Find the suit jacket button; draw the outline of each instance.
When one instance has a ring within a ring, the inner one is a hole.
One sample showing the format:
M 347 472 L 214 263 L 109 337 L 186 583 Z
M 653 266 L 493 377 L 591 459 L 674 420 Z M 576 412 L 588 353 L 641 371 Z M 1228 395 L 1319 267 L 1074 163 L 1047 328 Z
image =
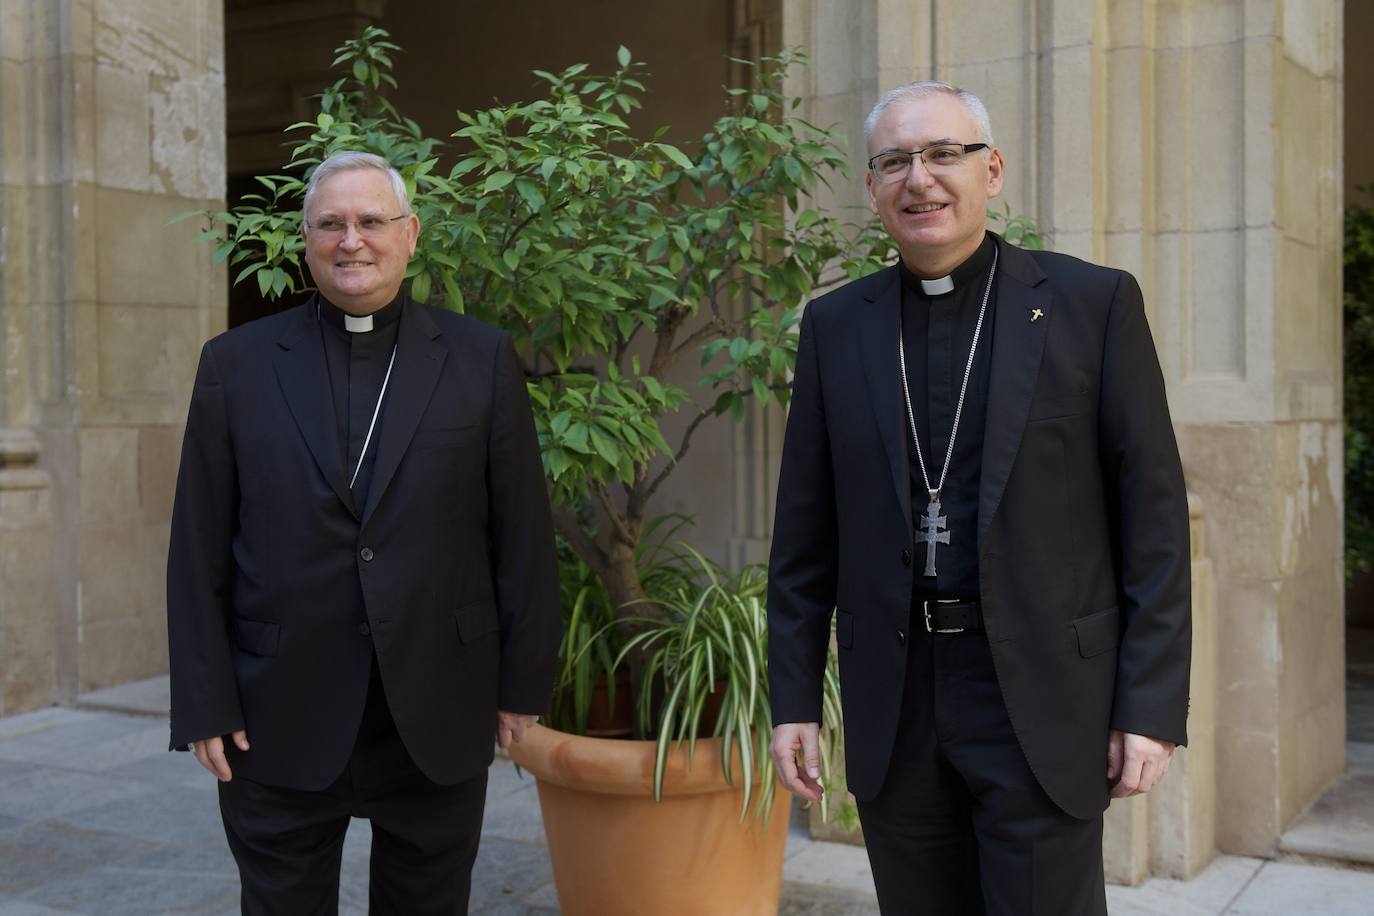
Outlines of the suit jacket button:
M 901 556 L 903 565 L 909 567 L 911 563 L 911 552 L 907 549 L 903 549 Z
M 364 547 L 360 552 L 361 559 L 366 562 L 370 562 L 375 556 L 374 551 L 369 547 Z
M 368 622 L 359 623 L 358 631 L 362 636 L 366 637 L 370 636 L 371 631 Z
M 900 646 L 905 646 L 907 637 L 906 638 L 906 634 L 903 630 L 899 629 L 896 632 L 898 642 Z

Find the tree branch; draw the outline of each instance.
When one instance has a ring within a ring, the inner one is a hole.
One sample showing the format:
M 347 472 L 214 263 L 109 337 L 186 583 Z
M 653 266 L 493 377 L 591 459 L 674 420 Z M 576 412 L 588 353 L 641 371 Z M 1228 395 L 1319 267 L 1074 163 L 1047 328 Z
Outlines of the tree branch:
M 593 539 L 587 534 L 573 511 L 565 506 L 554 505 L 552 509 L 553 520 L 556 530 L 569 544 L 579 556 L 599 577 L 604 579 L 609 570 L 609 557 Z
M 698 427 L 705 419 L 714 413 L 709 409 L 703 409 L 698 414 L 689 424 L 684 432 L 678 448 L 668 463 L 648 486 L 641 500 L 645 502 L 652 497 L 671 472 L 686 454 L 690 446 L 692 437 Z
M 630 529 L 626 519 L 616 506 L 609 490 L 604 483 L 594 482 L 589 485 L 591 490 L 601 504 L 614 530 L 616 537 L 623 543 L 633 547 L 636 543 L 635 535 Z

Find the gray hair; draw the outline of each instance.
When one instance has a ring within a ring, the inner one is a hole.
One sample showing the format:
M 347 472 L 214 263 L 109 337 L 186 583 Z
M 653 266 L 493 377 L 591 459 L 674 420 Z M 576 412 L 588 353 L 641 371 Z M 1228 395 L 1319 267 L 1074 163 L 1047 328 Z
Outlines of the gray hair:
M 334 153 L 319 164 L 308 180 L 302 206 L 303 217 L 308 218 L 310 206 L 319 184 L 326 178 L 338 172 L 365 169 L 374 169 L 384 172 L 388 178 L 403 216 L 410 214 L 411 209 L 405 183 L 399 172 L 384 158 L 374 154 L 358 151 L 344 151 Z
M 888 91 L 881 97 L 865 119 L 864 126 L 865 141 L 870 140 L 879 118 L 884 110 L 897 101 L 909 98 L 920 98 L 938 94 L 946 94 L 955 96 L 975 120 L 979 135 L 976 142 L 986 143 L 990 147 L 994 145 L 988 111 L 982 100 L 972 92 L 954 86 L 947 82 L 935 80 L 922 80 L 899 86 Z

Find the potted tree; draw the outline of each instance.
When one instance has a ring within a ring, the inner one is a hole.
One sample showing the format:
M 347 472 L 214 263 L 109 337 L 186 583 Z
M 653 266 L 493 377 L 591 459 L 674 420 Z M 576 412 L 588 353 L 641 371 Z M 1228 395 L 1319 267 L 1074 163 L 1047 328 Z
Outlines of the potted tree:
M 320 95 L 317 118 L 292 126 L 297 137 L 287 174 L 261 177 L 263 191 L 229 212 L 210 213 L 202 237 L 236 268 L 235 282 L 255 282 L 266 297 L 305 290 L 299 230 L 302 173 L 338 149 L 362 149 L 384 155 L 402 171 L 424 230 L 407 274 L 412 298 L 473 314 L 510 331 L 525 362 L 557 528 L 564 544 L 566 634 L 557 723 L 585 731 L 599 673 L 611 695 L 621 660 L 649 674 L 634 684 L 642 731 L 658 740 L 612 741 L 537 728 L 512 755 L 539 778 L 555 871 L 566 912 L 772 912 L 776 905 L 787 806 L 772 804 L 761 573 L 724 577 L 707 563 L 693 570 L 658 553 L 646 559 L 653 499 L 707 421 L 787 398 L 801 301 L 819 284 L 877 269 L 888 250 L 880 240 L 852 258 L 848 227 L 804 204 L 819 181 L 845 167 L 839 137 L 795 117 L 782 87 L 786 71 L 804 60 L 793 51 L 755 63 L 754 85 L 728 89 L 731 111 L 687 149 L 632 134 L 623 117 L 640 106 L 639 66 L 622 47 L 613 73 L 593 76 L 585 65 L 536 74 L 545 86 L 542 98 L 459 115 L 451 165 L 440 166 L 440 144 L 386 100 L 394 44 L 374 27 L 341 46 L 334 65 L 344 74 Z M 572 852 L 633 836 L 610 861 L 635 885 L 624 893 L 578 899 L 571 885 L 587 872 L 564 847 L 565 835 Z M 630 828 L 611 799 L 634 797 L 659 805 L 667 835 Z M 699 363 L 703 378 L 696 396 L 668 376 L 683 359 Z M 549 796 L 582 790 L 562 831 L 549 816 Z M 721 713 L 698 742 L 702 708 L 719 689 Z M 676 411 L 687 417 L 676 443 L 666 441 L 659 420 Z M 687 888 L 693 905 L 644 896 Z M 826 719 L 838 726 L 837 686 L 832 684 Z M 708 869 L 709 881 L 692 878 L 692 867 Z M 656 710 L 654 683 L 666 699 Z

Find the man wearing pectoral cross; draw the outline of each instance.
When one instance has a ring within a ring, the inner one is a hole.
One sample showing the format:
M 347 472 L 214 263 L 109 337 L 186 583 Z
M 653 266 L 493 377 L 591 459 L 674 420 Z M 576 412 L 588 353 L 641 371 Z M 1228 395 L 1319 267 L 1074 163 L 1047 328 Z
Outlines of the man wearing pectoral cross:
M 1149 791 L 1167 769 L 1176 744 L 1184 744 L 1190 657 L 1190 558 L 1185 487 L 1162 380 L 1138 285 L 1129 274 L 1063 255 L 1017 248 L 986 229 L 987 205 L 1002 190 L 1004 169 L 984 105 L 973 94 L 932 80 L 898 87 L 882 97 L 866 121 L 869 203 L 901 251 L 898 263 L 811 301 L 804 312 L 778 492 L 769 582 L 769 662 L 776 769 L 790 791 L 812 800 L 820 798 L 818 737 L 824 662 L 834 620 L 845 718 L 847 782 L 856 799 L 883 913 L 1093 916 L 1106 913 L 1102 861 L 1102 814 L 1110 800 Z

